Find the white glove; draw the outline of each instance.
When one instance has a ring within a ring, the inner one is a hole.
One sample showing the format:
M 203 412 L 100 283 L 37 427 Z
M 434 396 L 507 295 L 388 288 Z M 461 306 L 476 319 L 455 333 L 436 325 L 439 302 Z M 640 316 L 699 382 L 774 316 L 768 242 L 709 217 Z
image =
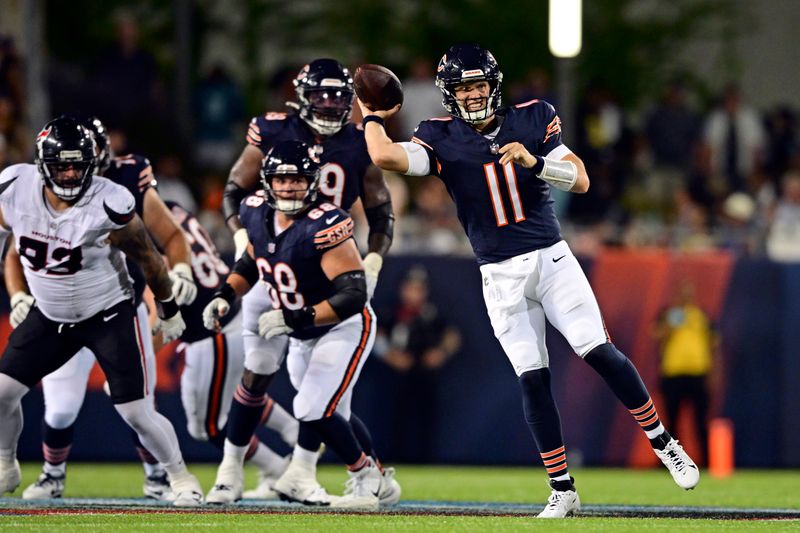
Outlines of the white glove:
M 154 326 L 153 331 L 154 335 L 160 332 L 162 335 L 162 339 L 165 344 L 179 338 L 186 328 L 186 326 L 180 312 L 179 312 L 169 318 L 158 318 Z
M 234 232 L 233 237 L 235 248 L 234 260 L 238 261 L 246 251 L 249 243 L 249 239 L 245 228 L 240 228 Z
M 213 331 L 220 329 L 219 318 L 227 315 L 230 309 L 230 306 L 224 298 L 218 297 L 214 297 L 205 307 L 202 314 L 203 322 L 206 329 Z
M 375 252 L 370 252 L 364 257 L 363 261 L 365 273 L 368 299 L 371 299 L 374 293 L 377 284 L 379 273 L 382 267 L 383 261 L 383 257 Z
M 286 324 L 282 310 L 273 310 L 261 314 L 259 318 L 259 335 L 268 340 L 279 335 L 291 333 L 294 329 Z
M 180 306 L 189 305 L 194 301 L 197 295 L 197 287 L 194 281 L 191 268 L 187 263 L 177 263 L 172 269 L 169 274 L 172 284 L 172 292 L 176 302 Z
M 16 329 L 24 320 L 27 316 L 35 302 L 35 298 L 29 294 L 22 291 L 13 294 L 10 300 L 10 304 L 12 309 L 9 318 L 12 328 Z

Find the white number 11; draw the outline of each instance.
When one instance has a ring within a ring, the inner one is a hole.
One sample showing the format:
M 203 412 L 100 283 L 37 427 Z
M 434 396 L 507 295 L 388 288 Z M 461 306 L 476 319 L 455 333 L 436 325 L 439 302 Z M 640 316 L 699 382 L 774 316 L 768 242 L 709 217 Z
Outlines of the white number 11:
M 496 169 L 495 162 L 483 164 L 487 183 L 492 201 L 492 204 L 498 227 L 504 226 L 508 224 L 508 220 L 506 215 L 502 197 L 500 191 L 500 185 Z M 526 219 L 523 208 L 518 188 L 516 175 L 513 167 L 513 163 L 509 162 L 503 165 L 503 172 L 508 189 L 509 196 L 511 201 L 515 224 Z

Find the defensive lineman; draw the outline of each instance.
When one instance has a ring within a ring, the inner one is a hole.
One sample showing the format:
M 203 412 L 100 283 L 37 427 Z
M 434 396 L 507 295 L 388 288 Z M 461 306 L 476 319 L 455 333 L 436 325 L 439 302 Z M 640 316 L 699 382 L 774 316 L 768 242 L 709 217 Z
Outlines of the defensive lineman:
M 644 430 L 656 453 L 682 488 L 691 489 L 699 482 L 699 470 L 660 422 L 650 395 L 631 361 L 609 341 L 593 292 L 575 257 L 562 239 L 548 187 L 579 193 L 587 192 L 590 183 L 582 161 L 561 142 L 561 123 L 552 105 L 538 99 L 504 109 L 500 107 L 502 73 L 491 53 L 475 44 L 462 44 L 449 48 L 438 64 L 436 82 L 450 117 L 423 121 L 417 128 L 411 143 L 393 143 L 386 134 L 382 122 L 400 108 L 373 112 L 360 103 L 364 117 L 365 135 L 371 159 L 381 168 L 419 176 L 433 174 L 443 180 L 457 207 L 458 215 L 481 266 L 484 298 L 493 329 L 521 383 L 525 416 L 549 476 L 552 493 L 540 517 L 564 517 L 580 509 L 580 500 L 568 472 L 560 419 L 551 391 L 548 355 L 545 343 L 545 318 L 562 333 L 577 354 L 598 372 Z
M 173 266 L 170 274 L 173 284 L 173 293 L 179 306 L 191 303 L 198 292 L 189 266 L 191 256 L 187 239 L 154 188 L 155 181 L 148 158 L 133 154 L 116 157 L 112 153 L 107 130 L 102 122 L 94 117 L 64 116 L 68 119 L 75 119 L 91 133 L 97 146 L 97 173 L 126 188 L 134 196 L 136 213 L 140 216 L 146 229 Z M 22 493 L 24 499 L 61 498 L 65 487 L 67 460 L 73 440 L 74 426 L 83 402 L 90 373 L 95 363 L 94 354 L 87 348 L 83 348 L 60 368 L 42 379 L 45 408 L 44 421 L 42 426 L 44 463 L 42 475 Z M 25 318 L 35 302 L 26 285 L 20 258 L 15 249 L 10 249 L 6 257 L 5 279 L 12 306 L 10 321 L 15 329 Z M 172 496 L 166 473 L 133 433 L 132 437 L 145 469 L 143 492 L 149 498 L 169 500 Z M 134 296 L 139 323 L 148 324 L 148 309 L 142 298 L 145 282 L 141 268 L 127 257 L 126 264 L 133 280 Z M 155 352 L 150 331 L 142 330 L 142 343 L 149 389 L 147 397 L 152 401 L 157 378 Z
M 21 397 L 44 376 L 63 365 L 83 346 L 92 349 L 105 373 L 115 408 L 167 471 L 177 506 L 198 506 L 204 501 L 199 483 L 185 468 L 173 426 L 155 410 L 150 399 L 142 345 L 143 332 L 132 301 L 133 290 L 122 252 L 137 261 L 157 299 L 159 319 L 155 327 L 168 341 L 178 337 L 185 327 L 172 292 L 172 284 L 159 252 L 150 240 L 136 211 L 134 199 L 126 189 L 93 174 L 96 163 L 96 144 L 91 133 L 74 120 L 60 118 L 47 124 L 37 137 L 36 165 L 14 165 L 0 173 L 0 229 L 15 233 L 17 250 L 25 259 L 25 277 L 37 304 L 11 335 L 0 363 L 0 494 L 14 490 L 21 480 L 15 449 L 22 427 Z

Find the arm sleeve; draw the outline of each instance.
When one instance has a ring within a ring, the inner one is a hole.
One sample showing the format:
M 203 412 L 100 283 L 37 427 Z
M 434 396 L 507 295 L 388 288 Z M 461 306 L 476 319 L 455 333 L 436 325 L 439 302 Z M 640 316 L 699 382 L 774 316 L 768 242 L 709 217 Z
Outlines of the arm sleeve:
M 412 176 L 426 176 L 431 174 L 430 169 L 431 154 L 428 153 L 428 149 L 416 142 L 401 142 L 400 144 L 407 154 L 409 165 L 408 169 L 404 174 Z

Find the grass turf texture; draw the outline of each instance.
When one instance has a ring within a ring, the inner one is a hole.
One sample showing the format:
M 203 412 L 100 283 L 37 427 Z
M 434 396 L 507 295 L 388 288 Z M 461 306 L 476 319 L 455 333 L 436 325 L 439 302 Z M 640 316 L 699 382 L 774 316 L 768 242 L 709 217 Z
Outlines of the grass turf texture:
M 564 531 L 578 527 L 595 531 L 690 530 L 799 530 L 800 521 L 606 518 L 574 518 L 558 523 L 543 524 L 528 517 L 482 516 L 294 514 L 169 513 L 128 514 L 124 511 L 99 514 L 4 516 L 0 507 L 0 529 L 19 531 L 58 527 L 59 531 L 88 530 L 156 531 L 181 527 L 213 528 L 219 530 L 232 530 L 244 526 L 262 526 L 290 530 L 317 531 L 506 531 L 533 530 Z M 697 489 L 686 492 L 674 485 L 667 472 L 663 470 L 583 469 L 573 472 L 584 505 L 614 504 L 629 505 L 743 507 L 750 508 L 800 508 L 800 471 L 741 471 L 729 479 L 717 480 L 705 475 Z M 530 503 L 536 511 L 543 505 L 549 493 L 541 472 L 535 468 L 500 468 L 420 466 L 402 466 L 398 468 L 397 478 L 403 486 L 403 500 L 473 501 Z M 69 466 L 66 498 L 141 498 L 142 470 L 137 464 L 73 464 Z M 320 468 L 319 480 L 333 493 L 341 493 L 346 476 L 342 468 L 326 466 Z M 213 484 L 215 469 L 214 465 L 193 465 L 192 469 L 206 490 Z M 19 497 L 23 488 L 37 478 L 40 464 L 23 464 L 23 482 L 13 496 Z M 248 470 L 247 487 L 255 486 L 255 471 Z

